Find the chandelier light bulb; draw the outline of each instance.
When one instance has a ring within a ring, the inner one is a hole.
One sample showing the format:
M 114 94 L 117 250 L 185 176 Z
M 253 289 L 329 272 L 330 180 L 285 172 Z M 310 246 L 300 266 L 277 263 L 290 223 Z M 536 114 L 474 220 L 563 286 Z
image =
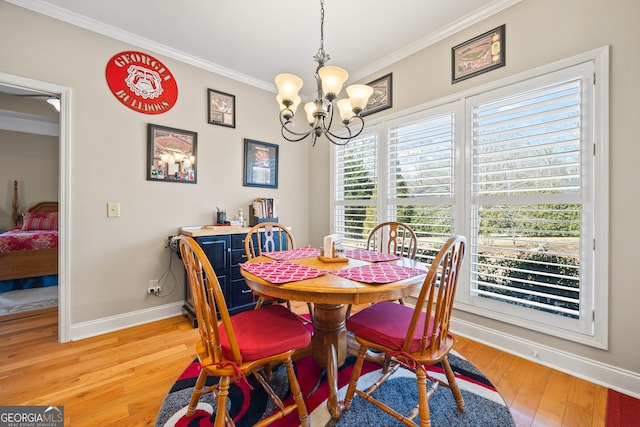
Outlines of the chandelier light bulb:
M 337 103 L 338 108 L 340 112 L 341 120 L 342 118 L 343 123 L 348 124 L 350 120 L 354 115 L 354 113 L 349 99 L 340 99 Z
M 346 88 L 346 91 L 349 97 L 350 103 L 355 114 L 359 114 L 363 110 L 367 104 L 369 99 L 373 93 L 373 88 L 367 85 L 354 84 L 356 85 L 351 85 Z
M 60 111 L 60 100 L 57 98 L 53 97 L 47 99 L 47 103 L 48 103 L 54 107 L 59 113 Z
M 316 110 L 316 106 L 315 102 L 309 102 L 305 104 L 304 108 L 307 115 L 307 118 L 308 122 L 312 127 L 315 122 L 315 119 L 314 114 Z
M 279 95 L 283 101 L 284 105 L 288 102 L 293 102 L 298 95 L 299 90 L 303 87 L 303 80 L 294 74 L 284 74 L 280 74 L 275 77 L 274 80 L 279 92 Z
M 295 115 L 297 108 L 301 102 L 300 96 L 296 96 L 293 102 L 290 106 L 286 106 L 283 101 L 281 96 L 277 94 L 276 99 L 280 107 L 281 112 L 285 115 L 285 119 L 289 120 L 291 118 Z M 288 109 L 289 111 L 284 111 Z
M 337 97 L 341 90 L 344 83 L 345 83 L 349 76 L 348 72 L 341 67 L 333 66 L 323 66 L 318 70 L 318 74 L 322 82 L 322 88 L 326 95 L 326 98 L 331 101 Z

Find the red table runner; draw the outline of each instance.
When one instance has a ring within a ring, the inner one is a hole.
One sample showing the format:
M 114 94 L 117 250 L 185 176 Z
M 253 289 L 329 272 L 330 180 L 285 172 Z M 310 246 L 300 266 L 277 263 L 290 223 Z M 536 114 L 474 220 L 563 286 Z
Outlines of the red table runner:
M 400 259 L 402 257 L 392 254 L 384 253 L 372 251 L 361 249 L 357 249 L 353 250 L 348 250 L 344 253 L 347 258 L 356 259 L 369 262 L 378 262 L 394 260 Z
M 310 246 L 306 246 L 300 248 L 289 250 L 283 251 L 263 252 L 262 255 L 266 256 L 273 259 L 282 261 L 289 260 L 315 257 L 321 254 L 319 250 Z
M 380 284 L 389 283 L 424 274 L 426 274 L 425 270 L 393 264 L 378 263 L 347 268 L 331 273 L 341 277 L 360 282 L 371 284 Z
M 275 261 L 277 262 L 257 263 L 251 264 L 247 263 L 239 265 L 245 270 L 271 283 L 278 284 L 314 278 L 325 274 L 325 272 L 317 269 L 285 261 Z

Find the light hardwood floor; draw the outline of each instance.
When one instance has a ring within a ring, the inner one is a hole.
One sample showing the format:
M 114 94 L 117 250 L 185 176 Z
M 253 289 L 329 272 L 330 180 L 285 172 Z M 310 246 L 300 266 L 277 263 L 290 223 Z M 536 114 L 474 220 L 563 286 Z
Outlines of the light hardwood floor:
M 194 357 L 194 346 L 198 333 L 185 318 L 176 317 L 91 338 L 63 344 L 57 344 L 57 317 L 54 310 L 26 318 L 0 321 L 0 405 L 53 405 L 64 406 L 66 426 L 119 426 L 152 426 L 161 403 L 170 386 Z M 604 426 L 607 389 L 460 337 L 455 348 L 467 358 L 491 380 L 505 399 L 518 426 Z M 306 306 L 295 306 L 302 312 L 306 311 Z

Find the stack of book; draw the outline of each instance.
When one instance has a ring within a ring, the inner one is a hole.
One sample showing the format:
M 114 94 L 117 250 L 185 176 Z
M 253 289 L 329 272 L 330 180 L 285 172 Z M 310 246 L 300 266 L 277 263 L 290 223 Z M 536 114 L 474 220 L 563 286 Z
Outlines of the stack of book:
M 249 209 L 250 215 L 250 225 L 252 226 L 262 222 L 278 222 L 278 203 L 277 199 L 267 198 L 259 198 L 254 200 Z

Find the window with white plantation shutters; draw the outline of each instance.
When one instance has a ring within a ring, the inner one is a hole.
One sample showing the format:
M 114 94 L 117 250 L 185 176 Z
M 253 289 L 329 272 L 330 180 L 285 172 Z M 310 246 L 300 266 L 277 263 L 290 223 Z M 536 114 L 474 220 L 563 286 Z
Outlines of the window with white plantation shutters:
M 342 234 L 350 245 L 362 247 L 370 230 L 381 221 L 397 221 L 409 224 L 418 236 L 418 260 L 428 264 L 450 234 L 463 234 L 469 241 L 456 295 L 456 309 L 600 348 L 606 348 L 608 325 L 608 231 L 609 227 L 608 176 L 608 49 L 603 48 L 474 88 L 466 89 L 463 93 L 413 108 L 410 112 L 395 112 L 389 119 L 367 125 L 368 134 L 334 149 L 332 161 L 334 180 L 332 206 L 335 210 L 332 232 Z
M 388 187 L 386 203 L 388 219 L 409 224 L 418 237 L 418 248 L 416 258 L 429 264 L 442 245 L 453 232 L 454 216 L 453 212 L 454 200 L 454 114 L 450 112 L 445 114 L 425 118 L 391 127 L 388 132 Z
M 590 191 L 593 156 L 593 138 L 590 101 L 593 82 L 590 73 L 585 78 L 578 67 L 573 73 L 565 71 L 556 76 L 546 76 L 539 81 L 516 85 L 505 96 L 503 87 L 498 94 L 486 93 L 470 102 L 471 128 L 471 143 L 470 294 L 486 300 L 506 304 L 501 310 L 507 312 L 530 312 L 521 316 L 556 326 L 564 324 L 578 328 L 584 333 L 592 333 L 592 303 L 588 273 L 584 274 L 584 265 L 591 265 L 593 240 L 592 227 L 583 227 L 593 204 Z
M 378 195 L 377 138 L 376 134 L 367 134 L 351 141 L 347 145 L 336 147 L 334 162 L 335 177 L 334 192 L 335 207 L 334 226 L 334 233 L 340 233 L 343 237 L 345 246 L 352 247 L 364 247 L 369 231 L 378 220 L 377 203 Z

